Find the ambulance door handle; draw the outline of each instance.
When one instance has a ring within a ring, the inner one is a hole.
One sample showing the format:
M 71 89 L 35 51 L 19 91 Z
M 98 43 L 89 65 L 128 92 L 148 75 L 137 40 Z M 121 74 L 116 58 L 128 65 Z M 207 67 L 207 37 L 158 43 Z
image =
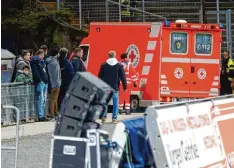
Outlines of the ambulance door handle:
M 195 67 L 193 66 L 191 66 L 191 73 L 194 73 L 195 69 Z

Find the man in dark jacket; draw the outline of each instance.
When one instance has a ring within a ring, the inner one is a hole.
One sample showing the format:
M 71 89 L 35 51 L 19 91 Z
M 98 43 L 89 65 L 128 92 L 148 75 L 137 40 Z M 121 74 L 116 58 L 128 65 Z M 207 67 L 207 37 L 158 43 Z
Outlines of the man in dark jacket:
M 49 115 L 52 117 L 56 117 L 54 116 L 58 114 L 58 98 L 60 90 L 61 82 L 61 72 L 60 68 L 59 63 L 56 57 L 57 57 L 59 52 L 59 48 L 55 47 L 50 50 L 50 55 L 46 60 L 47 69 L 49 80 L 49 84 L 50 100 L 50 104 Z
M 30 62 L 33 74 L 33 78 L 36 88 L 37 100 L 38 116 L 38 121 L 48 121 L 47 117 L 46 119 L 45 116 L 45 108 L 47 96 L 48 84 L 48 78 L 46 70 L 46 65 L 43 59 L 44 57 L 44 51 L 40 49 L 40 50 L 37 51 L 36 56 L 33 56 Z
M 234 61 L 230 58 L 229 51 L 224 51 L 224 59 L 223 59 L 221 71 L 220 76 L 220 82 L 221 86 L 220 91 L 220 95 L 233 94 L 234 86 L 233 81 L 234 83 Z
M 62 81 L 59 94 L 58 102 L 59 110 L 62 103 L 64 97 L 72 80 L 75 74 L 73 67 L 70 61 L 69 62 L 67 58 L 68 50 L 65 48 L 61 48 L 59 54 L 59 62 L 61 71 L 61 75 Z
M 109 54 L 109 58 L 106 62 L 102 64 L 98 75 L 100 79 L 101 79 L 109 85 L 115 90 L 115 92 L 113 96 L 113 102 L 112 121 L 113 123 L 117 123 L 118 110 L 119 98 L 119 91 L 120 79 L 121 81 L 123 86 L 123 90 L 125 90 L 126 92 L 127 87 L 126 76 L 123 68 L 116 58 L 115 59 L 116 55 L 115 51 L 110 51 Z M 107 109 L 104 116 L 104 117 L 102 120 L 103 123 L 105 123 L 107 115 Z
M 79 47 L 75 49 L 75 55 L 72 57 L 71 62 L 73 66 L 75 73 L 78 72 L 82 72 L 86 71 L 86 67 L 85 64 L 82 59 L 83 55 L 83 49 L 80 47 Z

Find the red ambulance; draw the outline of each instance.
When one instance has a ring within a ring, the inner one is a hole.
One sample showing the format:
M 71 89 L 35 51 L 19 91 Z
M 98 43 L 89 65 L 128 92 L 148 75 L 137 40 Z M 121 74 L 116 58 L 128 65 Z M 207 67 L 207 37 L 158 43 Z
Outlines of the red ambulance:
M 80 46 L 84 49 L 86 63 L 89 72 L 98 75 L 101 64 L 107 60 L 109 51 L 114 50 L 117 54 L 117 60 L 122 52 L 127 52 L 131 61 L 133 66 L 139 74 L 139 86 L 131 91 L 131 108 L 133 110 L 139 107 L 146 107 L 157 104 L 162 103 L 217 96 L 219 95 L 219 77 L 221 44 L 222 40 L 221 36 L 222 30 L 222 25 L 216 24 L 206 24 L 188 23 L 182 19 L 175 22 L 167 21 L 163 23 L 159 22 L 151 23 L 91 23 L 88 37 L 84 38 Z

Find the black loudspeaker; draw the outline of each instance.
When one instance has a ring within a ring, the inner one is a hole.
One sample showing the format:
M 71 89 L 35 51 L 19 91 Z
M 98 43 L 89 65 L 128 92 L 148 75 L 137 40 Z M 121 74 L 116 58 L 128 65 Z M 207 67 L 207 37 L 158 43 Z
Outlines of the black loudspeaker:
M 89 102 L 87 102 L 77 97 L 75 97 L 71 95 L 66 95 L 66 96 L 63 101 L 63 103 L 60 110 L 60 114 L 77 119 L 81 120 L 85 120 L 88 110 L 89 106 Z
M 103 105 L 90 105 L 89 111 L 86 116 L 86 120 L 84 121 L 95 121 L 97 119 L 102 119 L 104 114 L 105 108 L 107 108 Z
M 83 122 L 79 120 L 76 120 L 76 119 L 65 116 L 60 116 L 58 119 L 54 134 L 57 135 L 71 137 L 80 137 L 80 136 L 82 132 L 82 130 Z
M 65 136 L 54 136 L 52 139 L 51 147 L 51 151 L 50 168 L 88 168 L 88 162 L 87 158 L 89 157 L 89 153 L 88 146 L 87 144 L 89 140 L 85 138 L 63 137 Z
M 90 122 L 94 122 L 95 119 L 102 118 L 105 110 L 105 105 L 108 104 L 113 95 L 114 91 L 111 87 L 101 80 L 95 76 L 90 73 L 86 72 L 81 72 L 76 74 L 70 85 L 65 97 L 62 103 L 60 112 L 60 116 L 55 129 L 55 135 L 66 136 L 80 137 L 82 132 L 83 123 Z M 94 127 L 95 124 L 91 127 L 96 129 L 99 127 Z M 88 130 L 85 127 L 84 130 Z
M 104 103 L 108 103 L 110 100 L 113 94 L 113 89 L 108 85 L 104 82 L 95 76 L 90 73 L 86 72 L 80 72 L 76 74 L 71 83 L 67 92 L 69 94 L 80 98 L 86 100 L 86 101 L 91 102 L 95 99 L 95 102 L 103 104 Z

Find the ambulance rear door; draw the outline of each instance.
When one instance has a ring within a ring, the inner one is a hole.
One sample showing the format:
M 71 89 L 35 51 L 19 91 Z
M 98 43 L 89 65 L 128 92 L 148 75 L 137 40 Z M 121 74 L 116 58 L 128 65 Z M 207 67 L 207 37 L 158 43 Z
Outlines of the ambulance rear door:
M 191 56 L 191 73 L 190 96 L 193 97 L 199 98 L 213 96 L 218 96 L 219 94 L 219 77 L 220 61 L 221 31 L 217 30 L 206 31 L 192 30 L 191 35 L 191 45 L 192 49 Z
M 191 31 L 189 30 L 183 30 L 168 28 L 164 28 L 163 30 L 162 49 L 161 72 L 161 83 L 160 87 L 161 93 L 161 98 L 168 97 L 189 97 L 189 92 L 190 86 L 189 88 L 190 74 L 190 54 L 189 50 L 190 50 L 189 46 L 190 36 Z

